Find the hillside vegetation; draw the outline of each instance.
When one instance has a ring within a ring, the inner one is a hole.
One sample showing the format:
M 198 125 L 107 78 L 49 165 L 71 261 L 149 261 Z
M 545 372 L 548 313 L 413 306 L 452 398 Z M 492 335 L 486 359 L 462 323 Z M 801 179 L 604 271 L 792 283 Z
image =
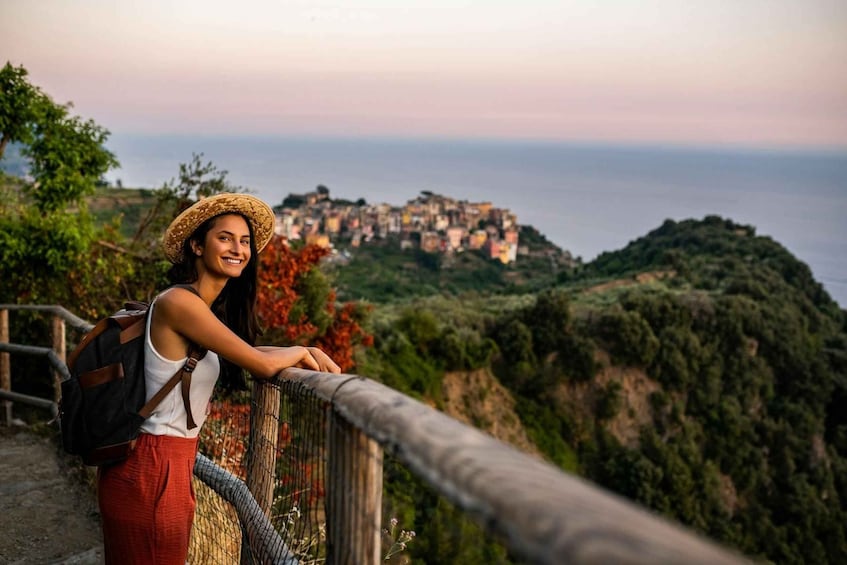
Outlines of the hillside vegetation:
M 402 251 L 399 237 L 394 236 L 365 243 L 352 250 L 345 241 L 337 242 L 337 247 L 351 256 L 349 260 L 336 262 L 332 272 L 340 297 L 349 300 L 365 300 L 378 303 L 398 302 L 412 297 L 439 294 L 454 296 L 469 292 L 508 293 L 537 291 L 554 283 L 558 275 L 573 261 L 569 253 L 562 251 L 531 226 L 520 226 L 520 244 L 527 252 L 518 256 L 517 261 L 508 265 L 486 258 L 481 250 L 468 250 L 456 253 L 428 253 L 418 249 Z
M 522 430 L 548 459 L 750 555 L 784 563 L 835 563 L 847 560 L 845 501 L 847 497 L 847 336 L 844 312 L 831 300 L 804 265 L 771 238 L 755 236 L 755 229 L 714 216 L 698 221 L 669 222 L 620 251 L 605 253 L 593 262 L 559 277 L 559 284 L 535 294 L 505 296 L 467 295 L 457 298 L 437 296 L 378 308 L 372 321 L 376 347 L 363 353 L 358 370 L 443 408 L 457 403 L 444 392 L 454 393 L 457 370 L 472 375 L 490 370 L 512 395 Z M 488 390 L 467 390 L 467 403 L 483 402 Z M 471 413 L 481 427 L 492 424 L 484 413 Z M 418 557 L 433 563 L 420 545 Z M 420 515 L 408 517 L 417 524 L 426 519 Z

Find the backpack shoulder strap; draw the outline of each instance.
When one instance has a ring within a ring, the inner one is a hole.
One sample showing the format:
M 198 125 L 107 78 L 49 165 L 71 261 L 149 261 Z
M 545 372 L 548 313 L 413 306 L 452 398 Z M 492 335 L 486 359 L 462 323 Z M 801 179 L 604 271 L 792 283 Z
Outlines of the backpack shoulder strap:
M 191 375 L 198 362 L 205 354 L 207 350 L 190 348 L 189 352 L 189 356 L 185 363 L 166 383 L 139 411 L 139 415 L 146 419 L 150 417 L 155 409 L 162 401 L 174 388 L 178 383 L 182 383 L 182 393 L 183 401 L 187 416 L 187 428 L 192 429 L 197 427 L 192 414 L 189 399 L 189 395 Z
M 76 347 L 68 356 L 66 363 L 69 370 L 73 370 L 78 357 L 83 350 L 97 337 L 107 329 L 112 322 L 116 323 L 121 329 L 120 340 L 122 344 L 138 336 L 142 333 L 145 326 L 148 308 L 147 303 L 137 302 L 131 302 L 126 304 L 124 309 L 100 320 L 89 332 L 85 334 Z

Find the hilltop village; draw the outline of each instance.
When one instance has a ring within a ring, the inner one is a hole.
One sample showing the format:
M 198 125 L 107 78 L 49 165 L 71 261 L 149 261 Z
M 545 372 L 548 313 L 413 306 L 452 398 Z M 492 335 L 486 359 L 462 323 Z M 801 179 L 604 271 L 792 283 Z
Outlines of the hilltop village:
M 457 200 L 425 191 L 401 207 L 384 204 L 371 205 L 362 201 L 331 200 L 328 187 L 318 186 L 316 191 L 303 194 L 291 194 L 276 209 L 276 233 L 293 241 L 300 240 L 326 247 L 333 247 L 335 242 L 348 241 L 354 249 L 377 238 L 398 237 L 404 249 L 418 248 L 429 253 L 453 253 L 468 250 L 481 250 L 487 258 L 507 264 L 515 262 L 518 255 L 526 253 L 526 249 L 519 249 L 517 216 L 508 210 L 495 207 L 489 202 L 474 203 Z

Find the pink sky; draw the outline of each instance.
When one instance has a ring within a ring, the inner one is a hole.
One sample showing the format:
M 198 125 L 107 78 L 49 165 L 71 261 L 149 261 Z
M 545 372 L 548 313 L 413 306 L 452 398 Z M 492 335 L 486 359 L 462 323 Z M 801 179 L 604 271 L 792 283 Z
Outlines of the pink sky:
M 354 3 L 298 1 L 208 1 L 3 0 L 0 10 L 0 58 L 27 67 L 34 82 L 60 102 L 74 101 L 75 111 L 117 133 L 312 135 L 368 135 L 527 138 L 597 141 L 847 147 L 847 3 L 842 0 L 719 0 L 688 2 L 681 0 L 527 1 L 410 1 L 364 0 Z

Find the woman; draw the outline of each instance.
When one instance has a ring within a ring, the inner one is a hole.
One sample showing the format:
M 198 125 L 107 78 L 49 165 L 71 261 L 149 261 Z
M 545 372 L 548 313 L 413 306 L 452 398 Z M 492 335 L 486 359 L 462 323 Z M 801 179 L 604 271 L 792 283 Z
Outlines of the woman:
M 208 350 L 193 370 L 187 402 L 178 386 L 168 394 L 141 428 L 135 451 L 125 462 L 99 470 L 98 487 L 106 563 L 185 564 L 196 502 L 191 480 L 199 433 L 219 374 L 224 388 L 238 388 L 243 382 L 243 368 L 258 378 L 269 378 L 288 367 L 297 366 L 338 374 L 339 368 L 322 350 L 311 347 L 254 347 L 259 328 L 255 313 L 257 256 L 274 234 L 274 214 L 268 205 L 253 196 L 242 194 L 220 194 L 201 200 L 180 214 L 166 230 L 163 241 L 166 255 L 173 264 L 168 276 L 175 285 L 158 295 L 151 305 L 145 344 L 145 375 L 148 400 L 184 365 L 191 345 Z

